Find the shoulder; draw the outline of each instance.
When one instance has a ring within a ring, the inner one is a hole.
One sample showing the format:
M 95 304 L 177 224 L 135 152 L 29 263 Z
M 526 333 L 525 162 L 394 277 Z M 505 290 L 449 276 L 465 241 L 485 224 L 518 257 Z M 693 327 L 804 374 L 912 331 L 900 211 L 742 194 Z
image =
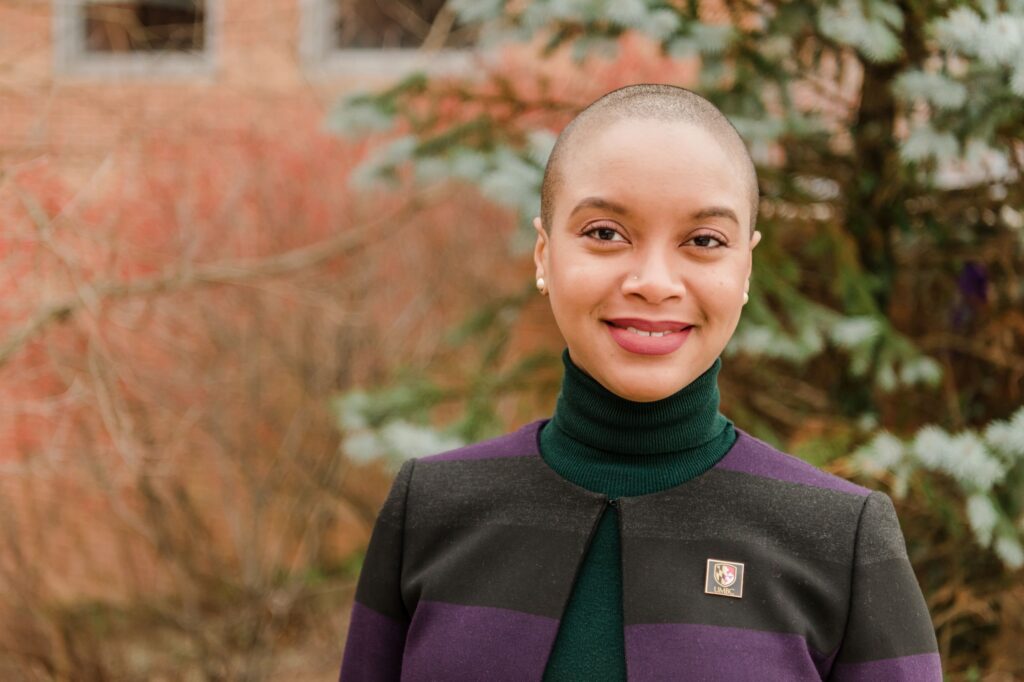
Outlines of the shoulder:
M 508 434 L 437 454 L 410 460 L 410 483 L 414 498 L 429 500 L 432 506 L 458 506 L 459 501 L 491 497 L 507 497 L 511 488 L 536 488 L 537 480 L 543 469 L 538 442 L 539 431 L 545 422 L 541 420 L 530 423 Z
M 445 452 L 421 458 L 415 461 L 424 464 L 473 460 L 485 460 L 512 457 L 539 457 L 538 434 L 546 420 L 539 420 L 530 423 L 511 433 Z
M 716 469 L 737 472 L 764 479 L 806 487 L 833 491 L 862 498 L 869 496 L 872 491 L 837 476 L 824 472 L 802 460 L 779 450 L 767 443 L 737 428 L 737 440 L 725 457 L 720 461 Z
M 538 436 L 545 421 L 536 421 L 505 435 L 438 454 L 411 460 L 407 507 L 410 523 L 419 528 L 482 528 L 497 525 L 527 527 L 552 523 L 547 516 L 553 508 L 560 510 L 557 523 L 568 528 L 575 527 L 578 503 L 603 505 L 603 496 L 578 490 L 549 469 L 540 456 Z

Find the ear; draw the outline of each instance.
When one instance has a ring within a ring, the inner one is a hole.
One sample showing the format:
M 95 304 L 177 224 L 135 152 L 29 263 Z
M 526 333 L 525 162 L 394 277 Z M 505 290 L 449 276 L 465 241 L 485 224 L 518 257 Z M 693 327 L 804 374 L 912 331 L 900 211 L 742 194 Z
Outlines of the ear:
M 755 230 L 752 234 L 750 240 L 750 249 L 753 250 L 758 244 L 761 240 L 763 234 L 759 231 Z
M 751 236 L 750 241 L 750 248 L 751 252 L 760 242 L 762 237 L 762 232 L 755 230 Z M 748 282 L 751 275 L 753 263 L 752 257 L 748 265 L 748 269 L 747 276 Z
M 548 243 L 549 237 L 543 226 L 540 217 L 535 217 L 533 222 L 537 235 L 534 250 L 534 260 L 536 268 L 536 277 L 541 278 L 546 277 L 548 249 Z

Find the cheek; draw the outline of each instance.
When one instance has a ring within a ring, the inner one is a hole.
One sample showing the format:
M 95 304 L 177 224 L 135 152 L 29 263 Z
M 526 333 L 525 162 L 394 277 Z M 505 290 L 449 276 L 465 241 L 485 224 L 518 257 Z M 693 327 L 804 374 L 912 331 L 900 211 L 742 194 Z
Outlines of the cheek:
M 568 327 L 579 324 L 578 318 L 588 314 L 592 306 L 588 300 L 580 295 L 587 290 L 565 280 L 560 280 L 556 289 L 552 289 L 549 294 L 551 307 L 556 321 L 564 333 Z
M 730 266 L 714 273 L 709 273 L 698 282 L 691 285 L 691 291 L 698 292 L 705 306 L 716 311 L 719 315 L 728 316 L 738 315 L 742 307 L 742 297 L 745 279 L 740 268 Z
M 594 307 L 614 288 L 616 277 L 616 268 L 615 264 L 605 260 L 570 251 L 554 251 L 550 254 L 549 263 L 548 281 L 552 299 L 552 306 L 566 308 Z
M 718 293 L 723 296 L 729 296 L 735 293 L 743 290 L 743 283 L 735 278 L 721 278 L 716 281 L 715 288 Z
M 713 278 L 708 278 L 714 280 L 716 288 L 722 292 L 742 291 L 744 287 L 746 279 L 747 265 L 742 260 L 730 259 L 716 265 L 716 271 Z
M 560 249 L 552 252 L 549 258 L 549 266 L 556 281 L 564 281 L 568 284 L 577 284 L 582 281 L 598 278 L 608 270 L 608 265 L 600 260 L 566 249 Z

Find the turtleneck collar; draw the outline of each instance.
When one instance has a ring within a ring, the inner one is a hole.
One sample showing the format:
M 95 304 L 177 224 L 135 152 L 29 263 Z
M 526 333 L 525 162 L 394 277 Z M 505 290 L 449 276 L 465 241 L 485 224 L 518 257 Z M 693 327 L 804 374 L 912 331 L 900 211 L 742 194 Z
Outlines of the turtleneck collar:
M 566 349 L 563 353 L 565 373 L 552 424 L 583 445 L 611 453 L 649 455 L 677 453 L 700 446 L 716 437 L 722 429 L 724 418 L 718 413 L 719 397 L 717 378 L 722 362 L 717 358 L 710 368 L 675 394 L 653 402 L 634 402 L 612 393 L 575 364 Z
M 672 487 L 703 473 L 724 456 L 735 440 L 734 425 L 719 412 L 718 374 L 722 362 L 718 358 L 709 369 L 675 394 L 654 402 L 634 402 L 614 394 L 574 364 L 567 350 L 563 354 L 565 373 L 554 416 L 541 432 L 541 453 L 547 463 L 565 478 L 585 488 L 612 496 L 645 494 Z

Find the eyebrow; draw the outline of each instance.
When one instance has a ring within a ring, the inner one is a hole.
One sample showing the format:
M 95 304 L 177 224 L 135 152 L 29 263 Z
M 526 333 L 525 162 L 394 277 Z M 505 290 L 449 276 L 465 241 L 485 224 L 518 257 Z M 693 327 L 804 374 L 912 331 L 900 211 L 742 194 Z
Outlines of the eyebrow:
M 730 208 L 719 206 L 712 206 L 700 210 L 691 215 L 692 219 L 698 220 L 715 217 L 719 217 L 728 219 L 739 225 L 739 221 L 735 212 Z
M 626 216 L 631 215 L 629 209 L 623 205 L 600 197 L 593 196 L 582 199 L 573 209 L 570 214 L 569 218 L 571 218 L 577 213 L 588 208 L 594 208 L 606 210 Z
M 572 210 L 569 217 L 571 218 L 577 213 L 588 208 L 594 208 L 606 210 L 626 216 L 630 215 L 630 210 L 625 206 L 616 202 L 596 196 L 583 198 Z M 732 209 L 722 206 L 710 206 L 697 211 L 690 215 L 692 220 L 699 220 L 717 217 L 729 219 L 739 226 L 739 220 L 736 214 Z

